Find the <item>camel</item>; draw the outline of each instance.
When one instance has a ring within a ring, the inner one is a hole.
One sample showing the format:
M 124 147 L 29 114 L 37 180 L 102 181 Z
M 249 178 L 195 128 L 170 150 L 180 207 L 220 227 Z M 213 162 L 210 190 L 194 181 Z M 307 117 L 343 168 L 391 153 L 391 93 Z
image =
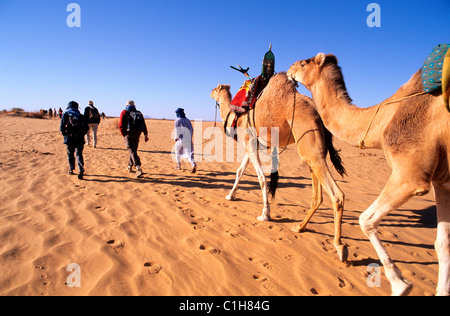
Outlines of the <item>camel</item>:
M 422 93 L 421 71 L 417 71 L 394 95 L 377 106 L 366 108 L 359 108 L 352 104 L 345 85 L 341 69 L 335 56 L 320 53 L 314 57 L 294 63 L 286 73 L 290 79 L 301 83 L 310 90 L 316 107 L 325 125 L 333 135 L 352 145 L 383 149 L 387 160 L 393 170 L 382 192 L 370 207 L 361 214 L 359 221 L 362 230 L 374 247 L 384 267 L 386 276 L 390 282 L 392 295 L 408 295 L 413 285 L 404 278 L 382 244 L 378 235 L 378 227 L 383 217 L 393 210 L 397 209 L 412 197 L 426 195 L 433 186 L 435 195 L 438 219 L 437 238 L 435 244 L 439 262 L 439 278 L 437 288 L 437 295 L 450 295 L 450 245 L 449 241 L 450 227 L 450 116 L 444 105 L 441 89 L 431 94 Z
M 250 132 L 248 127 L 254 127 L 258 133 L 260 127 L 270 128 L 278 127 L 279 147 L 283 147 L 295 142 L 300 159 L 308 163 L 311 171 L 313 195 L 310 209 L 304 221 L 298 226 L 291 228 L 296 232 L 304 231 L 309 221 L 322 202 L 322 185 L 331 198 L 334 210 L 335 224 L 335 231 L 334 244 L 341 261 L 346 261 L 346 249 L 341 240 L 341 230 L 344 201 L 344 195 L 333 178 L 327 165 L 326 158 L 328 153 L 335 169 L 343 176 L 345 171 L 338 153 L 333 146 L 331 133 L 325 129 L 319 116 L 312 104 L 311 99 L 298 93 L 294 84 L 289 81 L 285 73 L 278 73 L 272 78 L 257 102 L 255 109 L 241 115 L 237 122 L 237 134 L 238 138 L 245 148 L 245 154 L 242 162 L 237 171 L 234 185 L 226 199 L 235 201 L 238 184 L 250 160 L 256 169 L 263 196 L 263 208 L 262 215 L 257 217 L 260 221 L 271 221 L 267 189 L 267 182 L 262 167 L 256 144 L 270 148 L 272 139 L 269 132 L 265 140 Z M 227 134 L 227 129 L 237 114 L 231 111 L 230 104 L 232 99 L 229 85 L 219 85 L 211 91 L 211 96 L 220 106 L 220 114 Z

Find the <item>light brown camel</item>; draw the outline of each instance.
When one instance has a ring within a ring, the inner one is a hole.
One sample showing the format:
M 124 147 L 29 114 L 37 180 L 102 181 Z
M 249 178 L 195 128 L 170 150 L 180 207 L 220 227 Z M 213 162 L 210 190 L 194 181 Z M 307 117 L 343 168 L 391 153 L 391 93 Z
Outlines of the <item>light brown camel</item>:
M 322 185 L 330 196 L 333 204 L 335 223 L 335 234 L 334 243 L 341 261 L 346 261 L 346 250 L 341 241 L 341 230 L 344 199 L 344 195 L 333 178 L 326 163 L 327 154 L 330 153 L 330 158 L 335 168 L 342 176 L 345 172 L 338 153 L 333 146 L 331 133 L 324 128 L 323 124 L 310 99 L 298 93 L 293 83 L 289 81 L 285 73 L 278 73 L 272 78 L 255 106 L 256 111 L 251 110 L 246 114 L 241 115 L 237 122 L 237 138 L 245 147 L 245 155 L 236 175 L 236 181 L 227 198 L 229 200 L 235 200 L 236 190 L 250 159 L 255 167 L 263 194 L 264 206 L 262 215 L 257 218 L 261 221 L 270 221 L 270 209 L 267 192 L 267 182 L 261 167 L 261 163 L 256 144 L 257 142 L 270 149 L 272 138 L 270 131 L 273 127 L 278 127 L 278 147 L 283 148 L 289 144 L 296 143 L 300 158 L 308 163 L 311 171 L 313 194 L 310 210 L 301 225 L 291 228 L 297 232 L 305 230 L 308 222 L 322 202 Z M 220 104 L 220 112 L 225 129 L 229 128 L 236 115 L 231 111 L 230 104 L 232 99 L 229 85 L 219 85 L 211 92 L 211 97 Z M 255 137 L 260 128 L 267 128 L 267 137 Z M 255 134 L 252 128 L 257 129 Z
M 351 100 L 347 92 L 342 73 L 335 56 L 321 53 L 311 59 L 299 61 L 293 64 L 288 71 L 288 77 L 305 85 L 311 92 L 316 106 L 326 127 L 336 136 L 352 145 L 358 146 L 363 138 L 365 147 L 383 149 L 388 162 L 392 168 L 392 173 L 384 189 L 373 204 L 360 216 L 360 226 L 373 245 L 385 269 L 385 273 L 391 284 L 393 295 L 407 295 L 413 286 L 403 276 L 390 257 L 380 241 L 377 230 L 382 219 L 391 211 L 398 208 L 413 196 L 421 196 L 429 192 L 433 185 L 436 201 L 438 220 L 437 239 L 435 245 L 439 261 L 439 279 L 437 289 L 437 295 L 449 295 L 450 291 L 449 271 L 450 267 L 450 246 L 449 242 L 450 228 L 450 116 L 445 108 L 441 91 L 431 94 L 420 94 L 422 90 L 421 73 L 419 71 L 391 97 L 379 106 L 368 108 L 358 108 L 351 104 Z

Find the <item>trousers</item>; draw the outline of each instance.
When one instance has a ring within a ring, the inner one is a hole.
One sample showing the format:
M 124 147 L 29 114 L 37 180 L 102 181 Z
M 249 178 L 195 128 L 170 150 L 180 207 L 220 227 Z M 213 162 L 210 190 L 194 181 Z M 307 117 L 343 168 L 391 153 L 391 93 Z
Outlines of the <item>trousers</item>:
M 89 130 L 87 134 L 86 135 L 86 142 L 88 146 L 90 143 L 91 138 L 90 135 L 90 134 L 92 130 L 93 142 L 93 143 L 94 148 L 97 144 L 97 133 L 99 124 L 95 123 L 89 123 Z
M 80 145 L 76 145 L 66 144 L 67 149 L 67 153 L 70 171 L 76 170 L 75 169 L 75 156 L 77 161 L 77 162 L 79 170 L 80 173 L 84 173 L 84 163 L 83 154 L 84 144 Z
M 129 153 L 129 157 L 128 166 L 141 166 L 141 163 L 140 158 L 138 155 L 138 149 L 140 137 L 140 135 L 126 135 L 128 136 L 124 136 L 124 141 Z

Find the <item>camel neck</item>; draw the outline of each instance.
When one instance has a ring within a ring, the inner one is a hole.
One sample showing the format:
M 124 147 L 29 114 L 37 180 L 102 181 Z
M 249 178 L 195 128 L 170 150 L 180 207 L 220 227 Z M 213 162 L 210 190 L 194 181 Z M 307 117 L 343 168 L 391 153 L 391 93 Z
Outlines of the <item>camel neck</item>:
M 353 146 L 357 146 L 363 138 L 368 127 L 376 111 L 377 106 L 366 108 L 360 108 L 352 104 L 345 87 L 336 87 L 333 82 L 325 79 L 326 76 L 322 76 L 311 88 L 313 99 L 324 124 L 331 133 L 340 139 Z M 382 129 L 380 124 L 374 124 L 381 121 L 379 120 L 386 115 L 386 111 L 380 109 L 368 133 L 365 138 L 365 148 L 382 148 Z
M 231 105 L 231 96 L 229 92 L 230 91 L 222 90 L 219 94 L 218 101 L 220 105 L 220 112 L 222 120 L 224 121 L 226 117 L 231 110 L 230 103 Z

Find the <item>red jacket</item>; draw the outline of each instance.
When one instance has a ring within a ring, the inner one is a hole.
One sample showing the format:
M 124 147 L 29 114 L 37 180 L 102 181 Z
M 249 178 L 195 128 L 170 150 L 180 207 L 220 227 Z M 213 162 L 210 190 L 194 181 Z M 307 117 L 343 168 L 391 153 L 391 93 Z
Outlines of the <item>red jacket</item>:
M 127 129 L 128 127 L 128 117 L 130 112 L 126 110 L 123 110 L 121 113 L 119 123 L 119 128 L 122 136 L 126 136 L 130 134 Z M 145 122 L 144 123 L 144 128 L 143 132 L 146 137 L 148 135 L 148 131 Z

